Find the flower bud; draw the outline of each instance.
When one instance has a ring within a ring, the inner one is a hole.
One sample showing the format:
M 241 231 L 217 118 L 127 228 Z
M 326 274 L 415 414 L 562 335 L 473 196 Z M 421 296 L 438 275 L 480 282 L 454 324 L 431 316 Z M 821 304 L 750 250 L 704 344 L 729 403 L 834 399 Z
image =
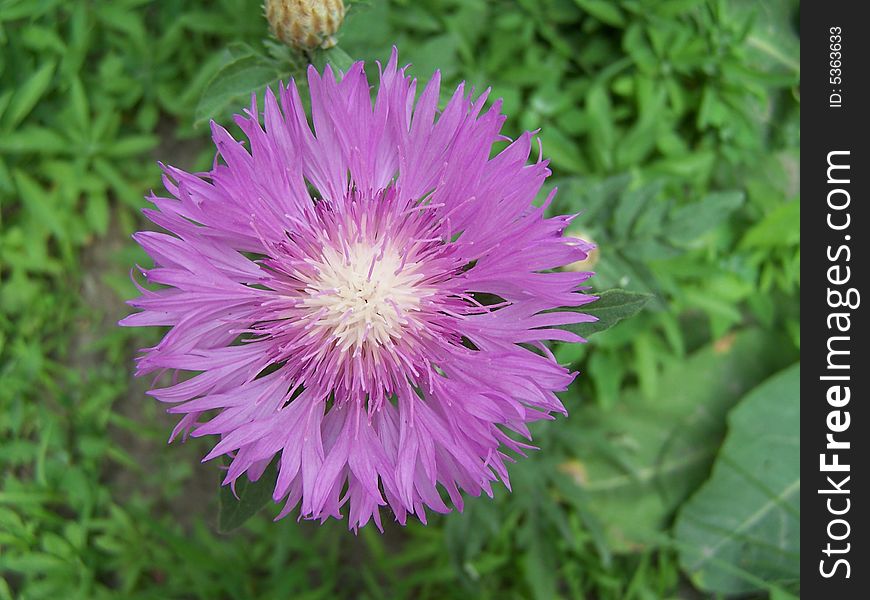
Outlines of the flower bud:
M 330 48 L 336 44 L 336 40 L 333 36 L 342 24 L 345 12 L 345 8 L 342 0 L 266 0 L 264 8 L 271 32 L 285 44 L 299 49 L 310 50 L 318 48 Z
M 586 259 L 574 262 L 564 266 L 562 270 L 576 272 L 582 272 L 591 270 L 597 263 L 599 259 L 599 250 L 597 245 L 587 232 L 580 230 L 569 230 L 565 235 L 578 238 L 586 244 L 593 246 L 587 253 Z

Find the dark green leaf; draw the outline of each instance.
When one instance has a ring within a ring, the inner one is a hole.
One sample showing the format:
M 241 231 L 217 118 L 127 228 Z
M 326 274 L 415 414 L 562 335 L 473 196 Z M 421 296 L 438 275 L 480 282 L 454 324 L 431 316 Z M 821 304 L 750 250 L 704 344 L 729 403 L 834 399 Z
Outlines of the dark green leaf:
M 67 229 L 63 224 L 65 213 L 59 214 L 54 208 L 55 194 L 49 193 L 32 178 L 23 171 L 17 169 L 13 175 L 22 203 L 31 213 L 35 221 L 59 238 L 64 240 L 67 234 Z
M 230 485 L 223 485 L 220 490 L 218 528 L 219 532 L 226 533 L 236 529 L 270 502 L 277 477 L 277 462 L 273 461 L 257 481 L 252 483 L 244 474 L 235 482 L 235 496 Z
M 85 212 L 85 217 L 91 230 L 100 235 L 105 235 L 108 227 L 109 219 L 109 205 L 108 200 L 105 194 L 96 193 L 92 193 L 87 200 Z
M 794 201 L 781 204 L 749 229 L 740 243 L 740 248 L 769 250 L 773 248 L 800 244 L 800 203 L 799 199 Z
M 549 128 L 543 132 L 541 137 L 546 156 L 554 166 L 566 172 L 577 173 L 588 171 L 588 167 L 576 143 L 565 135 L 557 128 Z
M 761 2 L 754 0 L 735 0 L 732 10 L 742 17 L 750 16 L 754 24 L 745 40 L 745 46 L 752 61 L 761 66 L 764 70 L 774 73 L 785 71 L 798 78 L 800 74 L 800 42 L 794 18 L 798 3 L 790 0 L 772 0 Z
M 591 149 L 598 160 L 603 170 L 610 170 L 612 158 L 610 153 L 616 137 L 613 114 L 610 98 L 603 86 L 597 85 L 590 90 L 586 97 L 586 107 L 590 120 L 590 134 Z
M 649 294 L 631 292 L 619 289 L 611 289 L 601 293 L 595 302 L 577 309 L 579 311 L 595 316 L 599 319 L 595 322 L 566 325 L 562 327 L 584 337 L 611 328 L 621 321 L 638 313 L 653 296 Z
M 744 392 L 794 358 L 794 353 L 782 351 L 789 346 L 782 337 L 769 335 L 757 330 L 751 330 L 721 340 L 684 360 L 667 364 L 659 376 L 658 389 L 662 391 L 653 402 L 637 391 L 625 392 L 617 405 L 605 411 L 590 405 L 572 415 L 583 425 L 586 436 L 575 445 L 576 456 L 581 460 L 585 474 L 581 487 L 587 494 L 590 509 L 605 525 L 610 546 L 616 552 L 634 550 L 643 545 L 656 544 L 675 510 L 706 477 L 724 433 L 724 416 Z
M 319 49 L 313 53 L 313 59 L 312 63 L 318 70 L 322 72 L 327 63 L 335 70 L 343 72 L 347 71 L 354 61 L 346 52 L 337 46 L 325 50 Z
M 620 27 L 624 25 L 624 19 L 620 10 L 616 4 L 603 0 L 576 0 L 574 2 L 591 15 L 603 22 L 613 26 Z
M 282 80 L 288 80 L 292 74 L 290 69 L 283 70 L 273 61 L 258 55 L 247 55 L 233 59 L 217 72 L 205 89 L 196 110 L 195 125 L 199 125 L 213 118 L 222 116 L 226 110 L 238 111 L 249 105 L 251 94 L 256 92 L 260 96 L 266 87 Z
M 152 149 L 157 145 L 159 138 L 153 135 L 132 135 L 117 140 L 107 147 L 106 153 L 113 158 L 140 155 Z
M 70 143 L 54 130 L 42 127 L 27 125 L 13 132 L 0 135 L 0 153 L 19 154 L 17 153 L 37 152 L 49 154 L 56 153 L 71 152 Z
M 4 115 L 4 127 L 8 129 L 14 129 L 30 112 L 48 89 L 54 74 L 56 63 L 52 60 L 47 61 L 22 84 L 11 101 L 9 107 Z
M 728 418 L 729 431 L 713 469 L 711 477 L 681 509 L 675 527 L 675 535 L 679 544 L 681 565 L 699 587 L 714 594 L 745 594 L 759 589 L 759 580 L 791 586 L 800 580 L 800 456 L 800 367 L 799 363 L 769 379 L 754 389 L 733 409 Z
M 627 240 L 635 222 L 644 211 L 653 203 L 663 187 L 663 181 L 655 181 L 625 192 L 620 199 L 619 205 L 614 214 L 613 233 L 618 240 Z
M 554 555 L 553 547 L 549 542 L 544 540 L 544 536 L 537 532 L 531 536 L 531 545 L 522 555 L 521 562 L 526 583 L 531 591 L 533 599 L 540 600 L 547 600 L 557 597 L 556 588 L 557 588 L 556 573 L 553 566 L 557 559 Z
M 708 231 L 723 223 L 729 215 L 744 203 L 744 192 L 736 191 L 711 193 L 700 201 L 683 206 L 675 211 L 665 229 L 665 236 L 670 240 L 676 243 L 688 243 L 694 241 Z
M 657 239 L 651 238 L 642 238 L 630 243 L 625 249 L 625 253 L 626 257 L 639 262 L 671 258 L 679 255 L 683 253 L 683 249 L 676 248 L 667 243 Z

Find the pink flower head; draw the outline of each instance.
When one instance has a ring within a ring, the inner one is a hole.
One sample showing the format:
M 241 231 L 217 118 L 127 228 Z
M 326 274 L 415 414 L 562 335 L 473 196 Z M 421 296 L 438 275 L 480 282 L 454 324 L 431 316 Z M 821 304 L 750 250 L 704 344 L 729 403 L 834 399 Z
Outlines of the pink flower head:
M 142 310 L 120 321 L 123 326 L 169 326 L 162 341 L 138 358 L 137 374 L 189 371 L 190 377 L 148 392 L 182 416 L 173 434 L 218 435 L 220 440 L 204 460 L 226 455 L 233 457 L 223 484 L 232 484 L 244 474 L 256 481 L 274 459 L 279 471 L 272 498 L 285 504 L 279 519 L 301 504 L 300 517 L 327 519 L 349 502 L 349 526 L 355 529 L 372 519 L 381 527 L 379 507 L 387 506 L 402 525 L 410 512 L 426 523 L 425 508 L 448 513 L 447 499 L 462 510 L 461 492 L 492 495 L 492 481 L 508 482 L 506 450 L 521 454 L 528 446 L 507 435 L 509 431 L 530 438 L 526 423 L 566 412 L 554 392 L 565 390 L 575 375 L 557 363 L 544 341 L 584 341 L 557 326 L 595 320 L 571 309 L 595 299 L 580 290 L 590 274 L 554 270 L 585 258 L 592 244 L 562 236 L 572 217 L 544 218 L 555 189 L 541 207 L 532 204 L 550 170 L 541 158 L 528 165 L 533 133 L 526 132 L 513 142 L 499 133 L 505 119 L 497 102 L 483 112 L 487 92 L 475 98 L 460 84 L 442 112 L 437 110 L 440 78 L 436 72 L 415 103 L 416 82 L 399 69 L 394 49 L 373 102 L 362 63 L 354 63 L 338 82 L 328 65 L 322 76 L 311 66 L 308 71 L 313 129 L 312 133 L 295 83 L 266 94 L 262 120 L 256 104 L 235 120 L 250 142 L 237 142 L 223 127 L 211 124 L 218 155 L 211 172 L 196 175 L 165 166 L 164 184 L 171 198 L 151 196 L 147 217 L 173 235 L 148 231 L 133 236 L 155 261 L 142 275 L 161 289 L 145 289 L 129 304 Z M 492 157 L 494 143 L 510 142 Z

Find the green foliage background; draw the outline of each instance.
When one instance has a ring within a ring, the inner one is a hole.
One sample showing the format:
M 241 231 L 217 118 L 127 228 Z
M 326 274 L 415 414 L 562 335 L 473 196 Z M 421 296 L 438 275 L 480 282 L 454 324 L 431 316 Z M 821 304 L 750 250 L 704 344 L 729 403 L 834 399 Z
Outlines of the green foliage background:
M 430 525 L 388 526 L 384 535 L 369 527 L 354 536 L 342 523 L 270 522 L 271 507 L 231 534 L 218 534 L 218 468 L 198 463 L 206 448 L 202 440 L 165 447 L 171 421 L 130 375 L 135 349 L 155 342 L 155 333 L 116 328 L 133 290 L 127 270 L 148 260 L 128 236 L 140 226 L 144 193 L 160 186 L 157 159 L 186 168 L 208 168 L 213 155 L 202 120 L 241 108 L 249 91 L 299 71 L 303 60 L 263 40 L 267 26 L 257 0 L 0 0 L 0 539 L 0 598 L 692 598 L 745 593 L 782 599 L 798 592 L 799 520 L 795 366 L 751 392 L 762 381 L 799 360 L 799 49 L 796 2 L 733 0 L 374 0 L 352 3 L 338 46 L 353 59 L 385 60 L 393 43 L 422 81 L 440 67 L 449 91 L 461 79 L 504 99 L 508 135 L 540 127 L 545 155 L 551 158 L 559 212 L 583 212 L 578 227 L 601 246 L 595 286 L 653 294 L 642 313 L 592 337 L 589 346 L 556 346 L 557 357 L 582 373 L 562 399 L 572 416 L 533 428 L 539 451 L 511 468 L 514 492 L 468 501 L 465 513 L 431 517 Z M 315 56 L 317 62 L 343 60 L 335 52 Z

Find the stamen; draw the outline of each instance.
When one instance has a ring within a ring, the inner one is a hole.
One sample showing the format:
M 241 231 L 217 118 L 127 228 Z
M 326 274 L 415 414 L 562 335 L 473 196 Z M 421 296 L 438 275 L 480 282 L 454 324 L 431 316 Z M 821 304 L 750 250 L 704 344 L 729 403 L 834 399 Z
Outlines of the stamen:
M 401 252 L 387 237 L 376 235 L 361 238 L 350 234 L 354 230 L 359 234 L 366 228 L 363 214 L 360 221 L 343 227 L 332 226 L 344 231 L 346 235 L 333 235 L 331 243 L 325 243 L 318 257 L 308 259 L 313 271 L 303 277 L 303 294 L 299 300 L 299 308 L 307 309 L 305 330 L 315 329 L 330 339 L 334 339 L 338 350 L 355 358 L 365 355 L 378 361 L 377 352 L 383 352 L 408 332 L 419 330 L 419 325 L 409 316 L 419 312 L 421 299 L 433 293 L 430 287 L 421 284 L 422 274 L 417 272 L 418 263 L 407 261 L 408 254 L 404 248 Z M 330 236 L 324 231 L 324 240 L 330 240 Z M 408 245 L 407 239 L 402 245 Z

